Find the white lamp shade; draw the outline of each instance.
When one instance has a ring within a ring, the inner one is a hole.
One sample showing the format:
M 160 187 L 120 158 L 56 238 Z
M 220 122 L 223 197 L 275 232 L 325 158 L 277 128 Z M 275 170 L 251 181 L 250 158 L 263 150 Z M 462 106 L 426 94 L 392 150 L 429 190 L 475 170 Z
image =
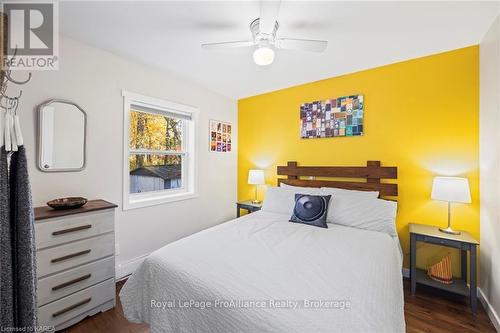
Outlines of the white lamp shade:
M 471 203 L 471 198 L 468 179 L 467 178 L 453 177 L 434 177 L 431 198 L 435 200 L 439 200 L 443 201 L 463 203 Z
M 251 170 L 249 170 L 248 179 L 248 184 L 255 185 L 260 185 L 265 184 L 264 170 L 253 169 Z

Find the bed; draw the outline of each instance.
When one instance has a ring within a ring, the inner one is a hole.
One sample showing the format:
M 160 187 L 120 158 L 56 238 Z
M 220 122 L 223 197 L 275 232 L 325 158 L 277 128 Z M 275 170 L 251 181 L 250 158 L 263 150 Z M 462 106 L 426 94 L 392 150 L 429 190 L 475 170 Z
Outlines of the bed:
M 291 216 L 281 213 L 259 211 L 213 227 L 167 245 L 151 254 L 128 280 L 120 292 L 120 297 L 126 318 L 132 322 L 149 323 L 152 332 L 405 332 L 403 292 L 401 271 L 402 255 L 397 236 L 382 232 L 333 224 L 326 229 L 288 222 Z M 381 183 L 380 178 L 397 178 L 397 169 L 369 163 L 366 167 L 301 167 L 290 161 L 287 166 L 278 167 L 278 174 L 288 176 L 279 179 L 279 183 L 320 188 L 326 186 L 362 190 L 376 190 L 383 196 L 397 196 L 397 185 L 393 183 Z M 365 178 L 365 182 L 324 180 L 323 177 Z M 300 178 L 308 175 L 323 178 L 311 180 Z

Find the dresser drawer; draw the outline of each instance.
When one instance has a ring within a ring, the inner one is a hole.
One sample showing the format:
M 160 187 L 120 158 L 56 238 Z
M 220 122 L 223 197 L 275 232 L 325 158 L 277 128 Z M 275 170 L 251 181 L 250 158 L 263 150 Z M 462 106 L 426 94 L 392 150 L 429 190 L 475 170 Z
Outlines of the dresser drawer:
M 106 233 L 114 230 L 114 210 L 99 211 L 74 215 L 70 215 L 62 217 L 38 221 L 35 225 L 36 239 L 36 243 L 37 249 L 53 246 L 73 241 Z
M 49 274 L 54 273 L 109 256 L 114 254 L 114 234 L 112 233 L 107 234 L 59 246 L 37 251 L 37 267 L 38 277 L 41 278 Z
M 39 325 L 44 326 L 57 326 L 110 300 L 113 300 L 115 296 L 115 284 L 114 279 L 110 279 L 66 297 L 43 306 L 39 307 L 38 314 Z
M 47 277 L 38 280 L 38 288 L 37 292 L 38 296 L 38 305 L 43 305 L 105 280 L 114 277 L 114 257 L 110 257 L 72 269 Z

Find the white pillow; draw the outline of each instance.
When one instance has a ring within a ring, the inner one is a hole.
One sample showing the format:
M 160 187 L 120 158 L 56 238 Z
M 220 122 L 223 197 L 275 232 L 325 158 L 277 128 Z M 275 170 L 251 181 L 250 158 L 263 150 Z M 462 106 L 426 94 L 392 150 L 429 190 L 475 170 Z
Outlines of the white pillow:
M 306 188 L 290 186 L 291 187 L 274 187 L 268 186 L 263 203 L 262 207 L 262 211 L 266 211 L 276 213 L 285 214 L 291 217 L 295 203 L 295 194 L 298 193 L 303 194 L 320 195 L 321 193 L 320 189 L 316 188 Z
M 395 224 L 397 209 L 397 202 L 372 198 L 367 198 L 345 195 L 333 195 L 330 201 L 327 216 L 327 222 L 341 225 L 380 232 L 384 232 L 394 237 L 397 236 L 396 226 Z
M 377 191 L 367 191 L 353 190 L 349 190 L 331 187 L 321 187 L 321 189 L 324 195 L 354 195 L 359 197 L 370 198 L 378 198 L 379 196 L 379 192 Z

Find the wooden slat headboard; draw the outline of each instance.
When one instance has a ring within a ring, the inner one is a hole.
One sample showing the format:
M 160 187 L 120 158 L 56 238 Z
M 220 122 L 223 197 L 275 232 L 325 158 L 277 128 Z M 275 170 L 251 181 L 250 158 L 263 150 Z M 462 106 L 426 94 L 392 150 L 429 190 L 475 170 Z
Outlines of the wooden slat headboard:
M 278 178 L 278 184 L 282 183 L 295 186 L 310 187 L 335 187 L 345 189 L 372 191 L 379 191 L 381 196 L 398 196 L 398 185 L 393 183 L 382 183 L 380 179 L 397 179 L 397 167 L 382 167 L 380 161 L 368 161 L 366 166 L 360 167 L 334 166 L 330 167 L 324 166 L 298 166 L 297 162 L 292 161 L 287 163 L 287 166 L 277 166 L 277 174 L 280 176 L 287 176 L 287 178 Z M 302 179 L 299 177 L 353 178 L 358 178 L 365 179 L 367 182 L 352 181 L 330 180 Z

